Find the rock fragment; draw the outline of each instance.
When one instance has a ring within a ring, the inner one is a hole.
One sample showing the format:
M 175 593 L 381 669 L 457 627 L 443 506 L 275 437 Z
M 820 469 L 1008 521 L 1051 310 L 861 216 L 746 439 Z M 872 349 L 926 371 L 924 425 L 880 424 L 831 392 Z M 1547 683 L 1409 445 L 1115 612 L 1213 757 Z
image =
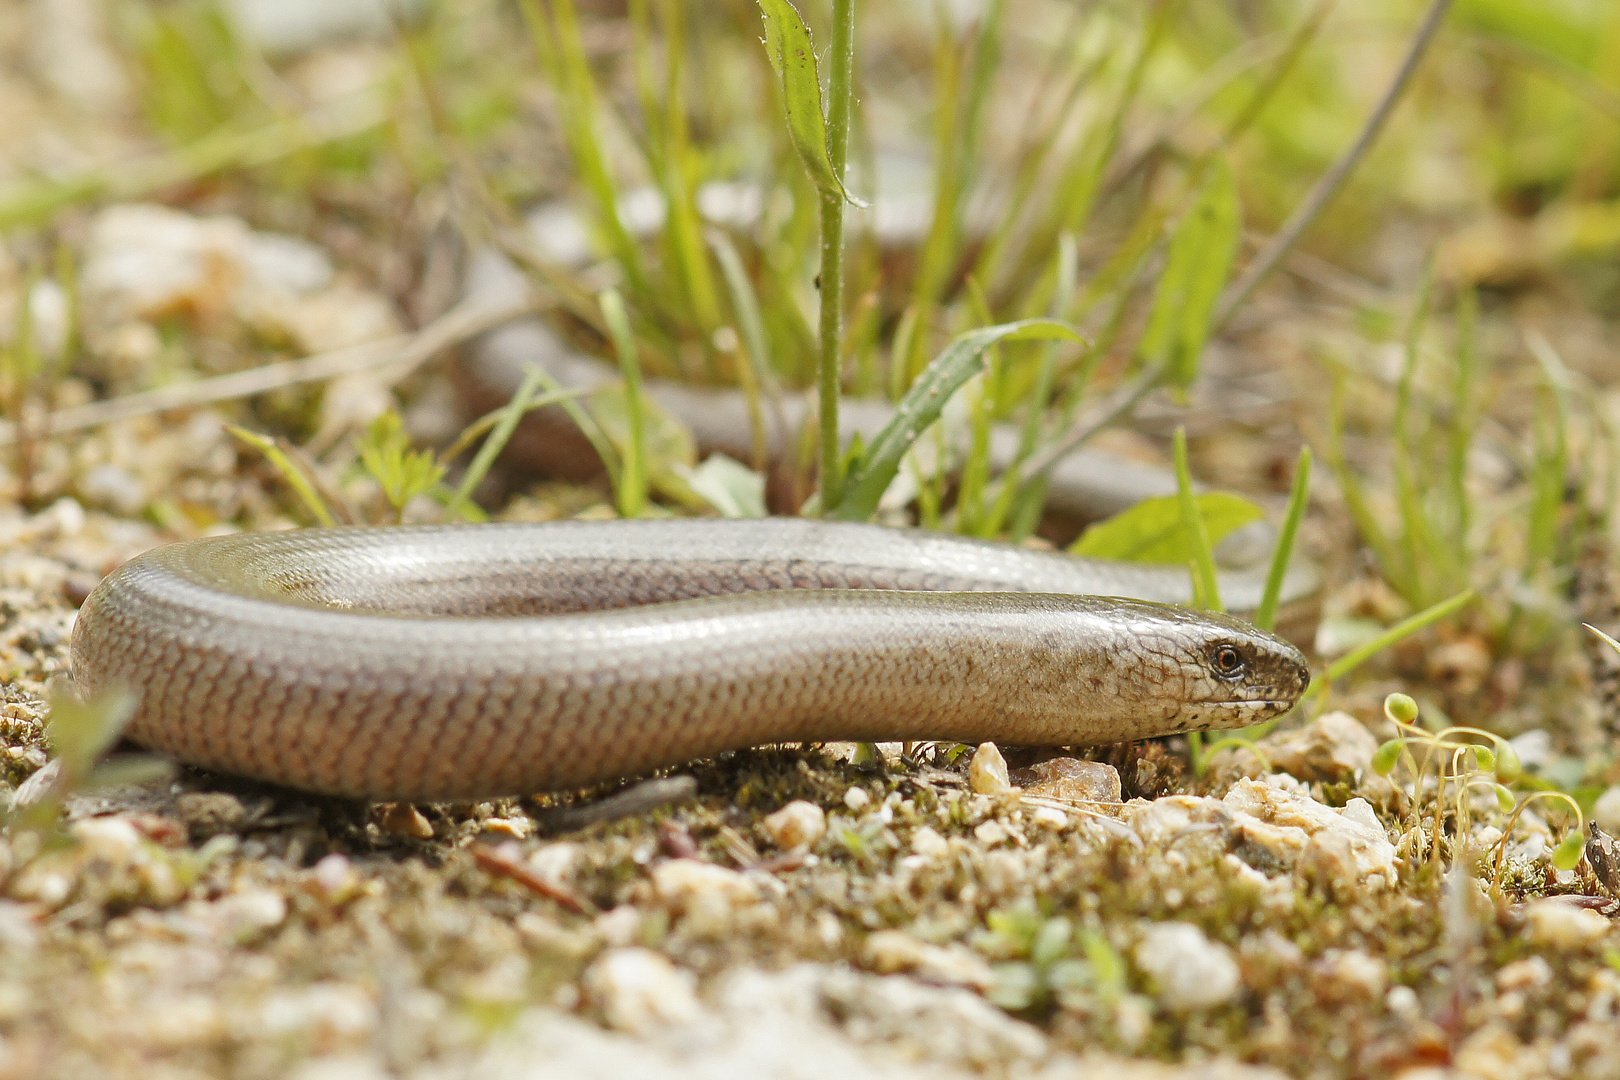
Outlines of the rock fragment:
M 1122 794 L 1121 779 L 1112 765 L 1068 757 L 1059 757 L 1040 762 L 1026 769 L 1017 770 L 1010 775 L 1010 781 L 1023 788 L 1027 794 L 1075 802 L 1120 803 Z
M 826 815 L 820 806 L 805 800 L 794 800 L 763 819 L 760 824 L 775 845 L 783 851 L 807 850 L 814 846 L 826 832 Z
M 1012 786 L 1006 761 L 994 743 L 986 742 L 979 745 L 971 760 L 969 768 L 969 787 L 977 794 L 995 796 L 1011 791 Z
M 1134 953 L 1137 965 L 1157 983 L 1160 1001 L 1174 1012 L 1188 1012 L 1215 1007 L 1234 999 L 1242 987 L 1239 967 L 1225 946 L 1212 941 L 1196 926 L 1191 923 L 1172 921 L 1152 925 L 1143 936 Z

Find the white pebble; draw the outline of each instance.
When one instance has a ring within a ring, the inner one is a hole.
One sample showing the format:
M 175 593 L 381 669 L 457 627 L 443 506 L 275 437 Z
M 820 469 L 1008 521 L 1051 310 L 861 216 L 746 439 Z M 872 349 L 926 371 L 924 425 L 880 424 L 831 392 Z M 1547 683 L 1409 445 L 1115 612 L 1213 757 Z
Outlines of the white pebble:
M 969 770 L 969 787 L 978 794 L 995 796 L 1012 789 L 1006 761 L 994 743 L 986 742 L 979 745 L 971 760 Z
M 1601 828 L 1612 835 L 1620 835 L 1620 784 L 1610 787 L 1601 794 L 1593 806 L 1592 819 Z
M 826 832 L 826 815 L 820 806 L 805 800 L 794 800 L 763 819 L 761 825 L 774 844 L 780 849 L 786 851 L 812 848 Z
M 639 947 L 613 949 L 603 954 L 585 974 L 584 982 L 591 999 L 598 1004 L 608 1025 L 615 1029 L 635 1034 L 646 1034 L 661 1027 L 691 1023 L 700 1017 L 702 1010 L 695 993 L 695 978 L 691 973 L 678 969 L 661 955 Z
M 696 859 L 670 859 L 654 867 L 651 872 L 654 892 L 674 909 L 691 914 L 701 912 L 711 915 L 722 915 L 735 908 L 755 903 L 759 898 L 759 889 L 754 880 L 737 871 Z
M 979 841 L 987 846 L 993 846 L 1007 840 L 1009 836 L 1008 830 L 996 820 L 988 820 L 977 826 L 974 831 L 975 836 Z
M 868 792 L 864 788 L 853 786 L 844 793 L 843 801 L 847 808 L 858 813 L 871 805 L 872 799 Z
M 944 837 L 930 826 L 924 825 L 914 831 L 911 838 L 911 848 L 914 853 L 921 856 L 932 858 L 945 854 L 948 849 L 948 844 Z
M 1525 928 L 1526 938 L 1535 943 L 1557 948 L 1574 948 L 1590 944 L 1605 936 L 1610 926 L 1609 920 L 1598 912 L 1582 908 L 1552 898 L 1545 898 L 1530 902 L 1525 909 L 1526 924 Z
M 1041 806 L 1035 808 L 1030 815 L 1030 820 L 1035 824 L 1041 827 L 1053 830 L 1060 830 L 1068 826 L 1069 820 L 1067 813 L 1057 807 Z
M 1233 999 L 1241 987 L 1239 968 L 1224 945 L 1210 941 L 1198 927 L 1189 923 L 1173 921 L 1153 925 L 1134 949 L 1137 965 L 1156 981 L 1161 1002 L 1172 1011 L 1185 1012 L 1217 1006 Z

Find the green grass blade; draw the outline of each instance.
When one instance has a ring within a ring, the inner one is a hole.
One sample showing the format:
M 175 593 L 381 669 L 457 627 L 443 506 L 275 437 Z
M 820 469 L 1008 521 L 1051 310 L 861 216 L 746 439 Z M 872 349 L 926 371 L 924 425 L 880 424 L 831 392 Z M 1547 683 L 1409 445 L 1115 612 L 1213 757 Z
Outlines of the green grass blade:
M 447 505 L 447 511 L 452 514 L 465 517 L 474 493 L 511 437 L 523 415 L 539 405 L 538 396 L 544 384 L 544 379 L 531 370 L 524 378 L 518 389 L 506 405 L 491 414 L 490 434 L 480 446 Z M 445 453 L 445 460 L 452 460 L 460 443 L 460 439 Z
M 766 426 L 762 400 L 764 390 L 772 384 L 772 351 L 757 293 L 740 255 L 728 236 L 718 228 L 707 231 L 707 240 L 719 263 L 736 319 L 745 355 L 738 367 L 738 378 L 748 403 L 752 433 L 752 465 L 756 471 L 764 472 L 768 467 L 771 441 Z
M 629 433 L 616 492 L 616 499 L 620 515 L 627 518 L 639 517 L 645 510 L 648 499 L 649 485 L 641 372 L 635 341 L 623 299 L 616 290 L 609 289 L 600 294 L 599 301 L 615 347 L 624 381 Z
M 1189 468 L 1185 427 L 1177 426 L 1174 438 L 1174 457 L 1183 529 L 1193 544 L 1193 586 L 1197 605 L 1208 610 L 1224 610 L 1221 603 L 1218 579 L 1208 530 L 1198 505 Z
M 1298 530 L 1308 505 L 1312 460 L 1312 456 L 1309 446 L 1303 446 L 1300 451 L 1290 498 L 1269 569 L 1261 602 L 1254 616 L 1255 625 L 1270 632 L 1274 628 L 1282 589 L 1297 538 Z
M 1167 382 L 1177 388 L 1188 388 L 1197 378 L 1203 349 L 1211 329 L 1214 307 L 1229 277 L 1238 246 L 1241 218 L 1234 176 L 1223 155 L 1215 157 L 1209 177 L 1190 211 L 1177 227 L 1155 297 L 1152 315 L 1137 351 L 1146 359 L 1167 364 Z
M 337 524 L 336 519 L 309 479 L 274 439 L 229 423 L 225 428 L 237 438 L 252 446 L 265 456 L 282 476 L 319 524 L 331 528 Z
M 1317 696 L 1331 683 L 1342 678 L 1376 654 L 1417 632 L 1454 614 L 1476 598 L 1476 590 L 1468 589 L 1439 602 L 1401 621 L 1374 639 L 1354 649 L 1332 664 L 1323 675 L 1313 679 L 1305 694 L 1306 698 Z
M 873 440 L 857 475 L 851 477 L 843 498 L 832 515 L 844 520 L 866 520 L 871 515 L 907 453 L 918 437 L 938 419 L 950 397 L 985 367 L 984 353 L 994 344 L 1004 341 L 1058 338 L 1083 340 L 1075 329 L 1054 319 L 1031 319 L 979 329 L 958 336 L 927 368 L 899 402 L 893 418 Z

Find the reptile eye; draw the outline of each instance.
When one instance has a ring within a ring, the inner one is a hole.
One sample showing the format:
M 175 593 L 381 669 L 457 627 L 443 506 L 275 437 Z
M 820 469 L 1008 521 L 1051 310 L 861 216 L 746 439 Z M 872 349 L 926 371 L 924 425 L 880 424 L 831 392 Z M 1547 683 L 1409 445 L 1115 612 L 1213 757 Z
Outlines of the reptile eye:
M 1218 647 L 1213 651 L 1212 658 L 1214 668 L 1217 675 L 1227 678 L 1232 678 L 1240 675 L 1244 672 L 1245 664 L 1242 655 L 1236 647 L 1229 645 L 1223 645 Z

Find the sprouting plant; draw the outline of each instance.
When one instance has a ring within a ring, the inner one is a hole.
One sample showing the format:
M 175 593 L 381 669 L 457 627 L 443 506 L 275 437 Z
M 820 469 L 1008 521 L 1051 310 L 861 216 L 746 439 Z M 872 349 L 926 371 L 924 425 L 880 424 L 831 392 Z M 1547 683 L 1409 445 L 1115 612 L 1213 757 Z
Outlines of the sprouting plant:
M 1429 848 L 1431 859 L 1439 859 L 1449 785 L 1458 837 L 1468 834 L 1471 793 L 1482 787 L 1492 790 L 1500 810 L 1509 816 L 1495 845 L 1494 880 L 1499 891 L 1507 841 L 1518 819 L 1531 802 L 1541 798 L 1562 801 L 1575 811 L 1577 825 L 1553 851 L 1552 864 L 1562 871 L 1575 868 L 1585 849 L 1585 818 L 1578 803 L 1563 791 L 1534 791 L 1520 798 L 1508 787 L 1524 775 L 1521 762 L 1511 743 L 1499 735 L 1473 727 L 1453 726 L 1434 733 L 1416 726 L 1420 710 L 1414 698 L 1396 692 L 1385 697 L 1384 714 L 1401 733 L 1380 745 L 1373 758 L 1373 769 L 1387 778 L 1403 760 L 1413 777 L 1413 815 L 1419 814 L 1415 796 L 1420 791 L 1431 762 L 1435 769 L 1436 782 Z M 1464 740 L 1469 738 L 1484 739 L 1489 745 Z M 1414 746 L 1422 751 L 1421 762 L 1413 752 Z
M 823 514 L 830 516 L 843 502 L 842 447 L 839 437 L 838 408 L 842 376 L 844 277 L 844 205 L 848 202 L 863 206 L 844 188 L 844 176 L 853 98 L 855 0 L 833 0 L 833 41 L 828 53 L 828 99 L 825 114 L 816 55 L 808 27 L 789 0 L 759 0 L 765 23 L 766 52 L 780 85 L 789 135 L 820 198 L 821 261 L 818 282 L 820 311 L 818 376 L 821 449 L 820 504 Z
M 385 497 L 394 510 L 396 519 L 402 521 L 406 506 L 414 499 L 432 490 L 444 476 L 446 469 L 431 451 L 413 450 L 400 415 L 391 409 L 379 415 L 369 426 L 356 448 L 366 472 L 379 484 Z
M 997 981 L 987 995 L 994 1003 L 1014 1012 L 1054 1006 L 1080 1007 L 1093 998 L 1112 1005 L 1127 993 L 1126 962 L 1100 932 L 1077 925 L 1065 915 L 1047 917 L 1033 904 L 1026 902 L 992 910 L 986 917 L 986 931 L 977 939 L 980 950 L 1001 960 L 993 966 Z

